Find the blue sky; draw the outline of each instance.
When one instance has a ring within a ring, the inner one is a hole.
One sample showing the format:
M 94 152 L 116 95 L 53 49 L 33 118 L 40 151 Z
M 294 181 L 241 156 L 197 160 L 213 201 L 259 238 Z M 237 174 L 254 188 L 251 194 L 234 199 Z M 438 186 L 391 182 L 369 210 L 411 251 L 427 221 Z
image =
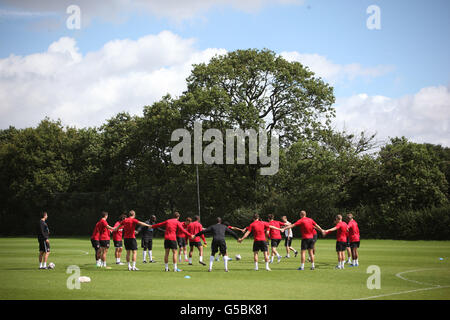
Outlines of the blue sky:
M 148 35 L 156 35 L 166 29 L 183 39 L 195 39 L 192 48 L 200 52 L 209 48 L 224 49 L 228 51 L 246 48 L 268 48 L 278 53 L 295 51 L 301 55 L 317 55 L 343 70 L 349 65 L 358 64 L 362 70 L 380 68 L 380 74 L 369 76 L 354 75 L 350 70 L 347 77 L 337 79 L 338 74 L 327 79 L 328 73 L 324 70 L 325 79 L 330 81 L 335 88 L 336 97 L 342 101 L 363 94 L 372 97 L 382 96 L 391 99 L 387 109 L 416 101 L 403 102 L 409 96 L 412 100 L 425 88 L 440 88 L 445 91 L 443 96 L 445 101 L 450 81 L 449 37 L 450 25 L 450 2 L 445 0 L 394 0 L 345 0 L 341 1 L 325 0 L 308 0 L 282 4 L 278 1 L 251 0 L 248 6 L 228 5 L 220 1 L 215 5 L 208 4 L 206 0 L 194 0 L 199 8 L 184 16 L 174 12 L 189 1 L 178 3 L 174 2 L 146 9 L 124 10 L 118 4 L 116 8 L 87 5 L 80 1 L 82 28 L 78 30 L 68 30 L 65 25 L 66 17 L 64 0 L 58 5 L 42 0 L 42 8 L 20 1 L 0 1 L 0 59 L 6 60 L 11 55 L 25 57 L 32 54 L 46 52 L 50 44 L 65 36 L 74 39 L 79 53 L 83 56 L 101 50 L 106 43 L 119 39 L 137 40 Z M 381 30 L 369 30 L 366 26 L 367 15 L 366 10 L 369 5 L 378 5 L 381 11 Z M 444 112 L 445 123 L 440 124 L 444 134 L 448 133 L 448 104 L 439 100 L 439 110 Z M 364 106 L 379 107 L 366 98 Z M 77 4 L 76 0 L 69 4 Z

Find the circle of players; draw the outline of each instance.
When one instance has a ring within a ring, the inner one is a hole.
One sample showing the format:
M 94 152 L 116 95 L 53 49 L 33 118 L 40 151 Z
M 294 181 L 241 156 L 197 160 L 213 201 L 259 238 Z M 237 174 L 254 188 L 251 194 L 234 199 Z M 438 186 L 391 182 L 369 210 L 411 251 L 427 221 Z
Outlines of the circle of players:
M 152 255 L 152 244 L 154 232 L 158 230 L 164 233 L 165 262 L 165 271 L 169 271 L 169 256 L 172 252 L 173 271 L 177 272 L 182 271 L 177 267 L 177 262 L 182 260 L 182 253 L 185 261 L 192 265 L 192 258 L 195 247 L 199 253 L 199 262 L 202 266 L 207 264 L 203 261 L 203 249 L 207 247 L 205 234 L 212 234 L 211 252 L 208 271 L 212 271 L 214 261 L 219 261 L 219 256 L 223 256 L 224 270 L 228 273 L 228 261 L 233 259 L 228 257 L 225 238 L 227 234 L 231 235 L 240 243 L 251 234 L 253 235 L 253 254 L 256 272 L 258 268 L 258 251 L 264 252 L 265 270 L 271 271 L 269 264 L 273 263 L 274 257 L 280 262 L 282 258 L 277 249 L 282 239 L 281 232 L 285 235 L 286 258 L 290 258 L 291 250 L 297 258 L 298 251 L 292 247 L 293 234 L 291 228 L 299 226 L 301 234 L 301 266 L 296 270 L 304 270 L 306 257 L 308 251 L 308 260 L 311 264 L 311 270 L 315 270 L 315 246 L 319 231 L 324 237 L 330 233 L 336 231 L 336 249 L 338 261 L 337 269 L 344 269 L 345 262 L 351 267 L 358 267 L 358 249 L 360 245 L 360 236 L 358 226 L 351 213 L 347 214 L 347 223 L 343 221 L 342 215 L 336 215 L 335 220 L 335 226 L 327 230 L 322 229 L 313 219 L 307 217 L 305 211 L 300 212 L 300 218 L 294 223 L 290 223 L 284 215 L 280 221 L 274 220 L 274 215 L 269 214 L 267 222 L 261 220 L 259 214 L 255 213 L 251 224 L 243 229 L 232 226 L 217 217 L 217 223 L 207 228 L 203 228 L 199 216 L 189 217 L 183 222 L 180 221 L 180 212 L 175 212 L 172 218 L 156 224 L 156 216 L 152 215 L 149 220 L 144 222 L 136 219 L 136 212 L 132 210 L 127 214 L 122 214 L 113 227 L 107 223 L 108 213 L 102 211 L 101 218 L 96 224 L 91 239 L 92 246 L 95 250 L 96 267 L 107 268 L 106 260 L 112 234 L 115 251 L 116 264 L 123 265 L 121 258 L 123 245 L 126 250 L 126 259 L 129 271 L 135 271 L 139 270 L 136 266 L 137 246 L 136 235 L 140 233 L 142 237 L 141 244 L 143 251 L 143 263 L 151 263 L 155 262 Z M 40 269 L 47 269 L 46 263 L 50 252 L 49 231 L 46 222 L 49 214 L 42 212 L 38 234 Z M 269 257 L 268 243 L 266 237 L 270 239 L 271 252 Z M 243 237 L 238 237 L 235 231 L 243 232 Z M 348 261 L 344 260 L 346 251 L 348 256 Z M 190 249 L 187 253 L 188 242 Z

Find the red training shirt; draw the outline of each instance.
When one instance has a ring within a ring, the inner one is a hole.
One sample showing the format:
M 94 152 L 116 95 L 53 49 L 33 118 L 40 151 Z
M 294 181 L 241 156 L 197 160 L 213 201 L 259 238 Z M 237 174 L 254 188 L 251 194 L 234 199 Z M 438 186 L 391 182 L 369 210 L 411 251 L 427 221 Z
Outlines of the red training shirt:
M 360 236 L 359 229 L 358 225 L 356 221 L 352 219 L 348 224 L 348 229 L 349 241 L 352 242 L 356 242 L 360 241 Z
M 115 231 L 113 231 L 113 240 L 116 241 L 122 241 L 123 228 L 120 228 Z M 122 223 L 119 221 L 117 221 L 114 226 L 114 229 Z
M 110 230 L 107 229 L 108 224 L 106 220 L 102 218 L 98 223 L 98 228 L 100 236 L 99 239 L 100 240 L 104 241 L 105 240 L 110 240 Z
M 174 217 L 173 219 L 169 219 L 163 222 L 152 225 L 153 229 L 166 226 L 165 227 L 165 234 L 164 236 L 165 240 L 169 240 L 176 241 L 176 235 L 179 228 L 184 234 L 185 234 L 191 238 L 192 234 L 182 227 L 182 223 L 176 219 Z
M 177 229 L 177 231 L 176 236 L 180 238 L 186 238 L 186 236 L 185 234 L 181 229 Z M 182 228 L 186 229 L 187 227 L 186 223 L 185 222 L 181 222 L 181 224 Z
M 336 225 L 336 237 L 337 241 L 342 242 L 347 242 L 348 231 L 348 227 L 346 223 L 342 221 Z
M 100 235 L 98 227 L 98 222 L 97 222 L 94 228 L 93 234 L 92 234 L 91 238 L 92 240 L 96 240 L 99 241 L 100 239 Z
M 129 217 L 125 219 L 119 224 L 123 226 L 123 238 L 126 239 L 131 238 L 135 238 L 135 230 L 136 226 L 139 222 L 140 221 L 134 218 Z
M 301 231 L 302 237 L 302 239 L 312 239 L 314 236 L 314 226 L 316 226 L 317 225 L 313 219 L 307 217 L 303 217 L 294 223 L 294 226 L 299 226 Z
M 197 221 L 193 221 L 186 228 L 188 232 L 194 235 L 203 230 L 203 228 L 202 224 Z M 190 242 L 200 242 L 201 238 L 205 244 L 206 242 L 206 240 L 204 235 L 202 234 L 203 235 L 194 238 L 193 240 L 189 239 Z
M 266 241 L 266 237 L 265 232 L 269 227 L 269 223 L 264 221 L 256 220 L 247 227 L 247 230 L 253 233 L 254 241 Z
M 270 228 L 269 233 L 269 238 L 272 239 L 282 239 L 281 234 L 282 233 L 278 230 Z M 282 222 L 273 220 L 269 222 L 269 225 L 274 226 L 278 228 L 281 228 L 285 226 L 284 222 Z

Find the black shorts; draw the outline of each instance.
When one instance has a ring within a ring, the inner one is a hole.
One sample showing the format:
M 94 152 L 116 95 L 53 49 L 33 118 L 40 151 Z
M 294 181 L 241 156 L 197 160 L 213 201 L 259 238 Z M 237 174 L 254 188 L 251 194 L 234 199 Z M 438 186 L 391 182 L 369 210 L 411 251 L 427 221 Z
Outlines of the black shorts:
M 181 247 L 186 247 L 186 238 L 181 237 L 177 237 L 177 241 L 178 245 L 181 249 Z
M 355 241 L 357 242 L 350 242 L 350 248 L 359 248 L 360 246 L 360 241 Z
M 264 252 L 268 251 L 268 245 L 266 241 L 254 241 L 253 246 L 253 252 L 261 251 Z
M 287 247 L 291 247 L 292 243 L 292 237 L 288 237 L 286 238 L 285 239 L 285 246 Z
M 137 250 L 137 242 L 135 238 L 125 238 L 124 241 L 124 245 L 126 250 Z
M 110 240 L 99 240 L 100 247 L 107 248 L 111 247 L 110 246 Z
M 190 242 L 190 246 L 191 248 L 194 247 L 200 248 L 202 246 L 201 241 L 198 241 L 194 242 Z
M 42 252 L 50 252 L 50 244 L 45 241 L 47 240 L 42 239 L 38 239 L 39 245 L 39 251 Z
M 302 239 L 301 244 L 301 250 L 309 250 L 314 248 L 314 245 L 315 243 L 313 238 L 309 238 L 311 239 Z
M 345 251 L 347 246 L 347 242 L 336 241 L 336 252 Z
M 275 247 L 274 248 L 278 247 L 278 246 L 281 241 L 281 239 L 271 239 L 271 247 Z
M 167 249 L 171 249 L 176 250 L 178 247 L 177 241 L 173 240 L 165 240 L 164 243 L 164 248 Z
M 113 240 L 114 244 L 114 247 L 117 248 L 122 248 L 123 245 L 121 240 Z
M 91 239 L 91 242 L 92 246 L 95 250 L 96 251 L 100 248 L 100 244 L 99 240 L 97 240 Z
M 152 250 L 152 239 L 148 239 L 142 238 L 141 243 L 141 247 L 145 249 Z
M 346 247 L 350 247 L 350 242 L 349 238 L 347 238 Z
M 313 237 L 314 244 L 315 244 L 318 238 L 318 234 L 316 233 Z
M 211 246 L 211 255 L 214 256 L 219 250 L 220 252 L 220 254 L 225 255 L 227 251 L 227 248 L 225 240 L 213 240 Z

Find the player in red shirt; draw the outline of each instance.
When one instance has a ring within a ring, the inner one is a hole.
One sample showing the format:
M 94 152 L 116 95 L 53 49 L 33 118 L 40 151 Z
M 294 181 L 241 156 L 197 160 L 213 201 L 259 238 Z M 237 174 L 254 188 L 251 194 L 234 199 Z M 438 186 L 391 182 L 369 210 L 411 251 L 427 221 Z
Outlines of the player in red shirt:
M 301 266 L 297 270 L 304 271 L 304 267 L 306 255 L 307 250 L 311 260 L 311 270 L 315 269 L 314 244 L 315 243 L 314 238 L 314 228 L 322 232 L 323 232 L 320 226 L 312 219 L 306 217 L 306 211 L 302 210 L 300 213 L 300 219 L 296 222 L 282 229 L 282 231 L 292 228 L 299 225 L 301 232 L 302 236 L 301 249 Z
M 281 234 L 279 230 L 270 228 L 269 233 L 269 237 L 271 240 L 271 248 L 270 263 L 273 263 L 274 256 L 276 255 L 277 257 L 277 262 L 279 263 L 283 257 L 277 252 L 277 248 L 282 238 Z M 274 220 L 274 215 L 269 213 L 268 218 L 269 225 L 276 226 L 274 227 L 280 228 L 284 227 L 285 223 L 283 222 Z
M 123 229 L 121 228 L 117 229 L 112 233 L 115 250 L 115 252 L 116 264 L 120 265 L 124 265 L 123 264 L 120 260 L 123 249 L 123 241 L 122 243 Z M 122 214 L 121 216 L 120 214 L 119 220 L 115 223 L 114 228 L 118 227 L 121 223 L 127 216 L 126 214 Z
M 338 258 L 338 264 L 335 269 L 344 269 L 345 258 L 345 254 L 347 239 L 348 231 L 348 227 L 346 223 L 342 221 L 342 215 L 337 215 L 335 221 L 336 225 L 332 228 L 327 230 L 325 230 L 324 235 L 325 235 L 331 232 L 336 231 L 336 250 Z
M 204 246 L 206 246 L 206 240 L 204 235 L 203 233 L 200 237 L 196 237 L 193 239 L 189 239 L 190 248 L 189 255 L 189 265 L 192 265 L 192 258 L 194 247 L 198 247 L 197 248 L 199 252 L 199 263 L 203 265 L 207 265 L 203 262 L 203 247 L 201 243 L 201 239 L 204 243 Z M 200 222 L 200 218 L 197 214 L 195 217 L 194 215 L 194 221 L 190 223 L 189 224 L 186 229 L 189 233 L 194 234 L 196 234 L 204 229 Z
M 136 268 L 137 244 L 135 234 L 135 229 L 137 225 L 145 226 L 150 228 L 150 225 L 140 221 L 135 218 L 136 214 L 134 210 L 132 210 L 128 213 L 128 217 L 121 221 L 119 225 L 113 229 L 114 231 L 118 230 L 123 225 L 123 233 L 124 245 L 127 252 L 126 261 L 127 259 L 128 267 L 128 271 L 137 271 L 140 269 Z M 130 257 L 132 253 L 131 261 L 130 263 Z
M 178 247 L 176 234 L 179 229 L 186 235 L 189 237 L 193 237 L 193 235 L 183 228 L 181 222 L 179 221 L 180 215 L 178 212 L 175 212 L 172 219 L 169 219 L 165 221 L 151 226 L 153 229 L 161 227 L 165 227 L 164 243 L 165 253 L 164 261 L 165 263 L 165 271 L 169 271 L 168 262 L 168 257 L 171 249 L 172 250 L 173 258 L 174 272 L 183 271 L 177 268 L 177 249 Z
M 358 249 L 360 245 L 360 237 L 359 228 L 357 223 L 354 219 L 352 213 L 348 213 L 350 214 L 347 214 L 348 224 L 348 233 L 352 258 L 352 262 L 349 267 L 352 267 L 359 266 L 359 264 L 358 257 L 359 259 Z
M 185 233 L 180 229 L 178 230 L 177 231 L 177 241 L 179 249 L 179 259 L 178 259 L 181 263 L 182 259 L 182 250 L 184 254 L 184 261 L 187 262 L 189 261 L 187 255 L 187 248 L 186 250 L 187 245 L 187 241 Z M 192 218 L 188 217 L 187 219 L 186 217 L 186 221 L 181 223 L 183 228 L 186 229 L 188 225 L 192 222 Z
M 98 227 L 99 222 L 98 221 L 95 225 L 93 232 L 91 236 L 91 242 L 92 246 L 95 250 L 95 254 L 96 266 L 99 267 L 100 267 L 101 263 L 100 254 L 100 245 L 99 241 L 100 239 L 100 235 Z
M 107 253 L 110 245 L 110 232 L 115 229 L 109 225 L 107 221 L 108 216 L 108 212 L 103 211 L 101 215 L 102 217 L 97 224 L 98 226 L 99 237 L 100 249 L 100 258 L 101 260 L 100 267 L 107 267 L 106 262 Z
M 255 271 L 259 271 L 258 264 L 258 252 L 261 251 L 264 253 L 264 257 L 267 271 L 272 271 L 269 267 L 269 261 L 268 248 L 266 240 L 266 233 L 267 235 L 270 229 L 282 230 L 272 225 L 270 226 L 268 222 L 260 221 L 259 213 L 255 213 L 253 216 L 254 221 L 246 228 L 247 230 L 242 238 L 237 241 L 241 243 L 252 232 L 254 239 L 253 248 L 255 267 Z

